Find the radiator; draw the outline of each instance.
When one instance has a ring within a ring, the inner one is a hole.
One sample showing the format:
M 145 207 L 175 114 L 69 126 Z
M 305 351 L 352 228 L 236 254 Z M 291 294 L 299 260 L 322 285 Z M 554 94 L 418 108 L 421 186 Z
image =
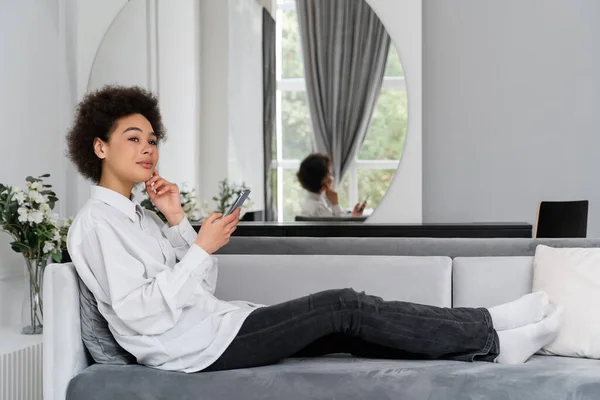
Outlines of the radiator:
M 42 400 L 42 358 L 43 352 L 42 343 L 38 343 L 10 353 L 2 354 L 0 361 L 0 400 Z

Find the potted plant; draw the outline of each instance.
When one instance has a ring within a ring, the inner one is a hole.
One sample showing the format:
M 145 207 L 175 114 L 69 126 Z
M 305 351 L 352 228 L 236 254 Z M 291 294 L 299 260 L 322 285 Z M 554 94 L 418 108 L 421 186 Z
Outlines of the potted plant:
M 219 182 L 219 192 L 218 196 L 213 196 L 213 201 L 215 201 L 217 205 L 216 212 L 223 213 L 227 212 L 233 204 L 238 196 L 245 190 L 250 189 L 243 182 L 241 185 L 233 184 L 229 184 L 228 179 L 226 178 Z M 251 201 L 249 196 L 247 200 L 241 208 L 242 215 L 248 207 L 252 205 Z
M 21 254 L 24 258 L 27 293 L 24 304 L 27 303 L 22 322 L 22 334 L 38 334 L 43 332 L 43 311 L 42 288 L 44 270 L 50 257 L 56 262 L 61 262 L 64 245 L 64 238 L 61 234 L 61 229 L 65 230 L 58 218 L 58 214 L 53 212 L 55 204 L 58 200 L 50 185 L 44 183 L 44 179 L 50 177 L 49 173 L 35 178 L 27 176 L 25 189 L 0 184 L 0 230 L 7 232 L 14 239 L 10 244 L 12 250 Z

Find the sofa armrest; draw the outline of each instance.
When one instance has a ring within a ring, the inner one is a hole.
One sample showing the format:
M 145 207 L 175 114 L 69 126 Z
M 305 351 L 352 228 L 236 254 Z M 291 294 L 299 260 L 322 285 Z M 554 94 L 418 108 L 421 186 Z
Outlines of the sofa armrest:
M 77 273 L 72 263 L 65 263 L 61 264 L 51 264 L 47 266 L 44 273 L 43 292 L 44 307 L 43 358 L 43 399 L 48 400 L 65 400 L 67 387 L 71 379 L 85 368 L 91 364 L 91 360 L 85 349 L 81 338 L 79 304 L 79 295 Z

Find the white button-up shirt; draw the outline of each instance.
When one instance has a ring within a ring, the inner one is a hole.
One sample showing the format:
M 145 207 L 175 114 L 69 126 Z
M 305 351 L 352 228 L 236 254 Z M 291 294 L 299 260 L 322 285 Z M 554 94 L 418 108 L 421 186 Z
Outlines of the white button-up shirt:
M 195 372 L 208 367 L 222 354 L 235 337 L 247 317 L 258 305 L 245 302 L 228 302 L 217 299 L 214 295 L 217 277 L 217 261 L 195 243 L 197 234 L 185 217 L 177 226 L 169 227 L 153 212 L 143 208 L 117 192 L 94 185 L 91 190 L 91 197 L 74 218 L 67 240 L 68 250 L 79 276 L 96 298 L 99 311 L 106 319 L 117 342 L 126 350 L 137 358 L 138 363 L 159 369 Z
M 305 200 L 302 207 L 300 215 L 307 217 L 338 217 L 342 215 L 342 209 L 338 204 L 330 208 L 330 207 L 325 197 L 324 192 L 320 194 L 306 191 L 306 195 Z

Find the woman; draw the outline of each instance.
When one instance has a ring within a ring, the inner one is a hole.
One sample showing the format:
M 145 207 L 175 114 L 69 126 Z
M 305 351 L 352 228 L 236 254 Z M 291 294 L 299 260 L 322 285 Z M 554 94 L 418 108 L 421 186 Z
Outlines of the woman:
M 342 216 L 342 210 L 339 205 L 338 194 L 332 187 L 333 182 L 332 165 L 331 159 L 328 155 L 320 153 L 312 153 L 303 160 L 297 173 L 297 178 L 302 187 L 306 190 L 306 197 L 301 211 L 301 215 L 307 217 L 337 217 Z M 351 215 L 355 217 L 361 216 L 364 210 L 365 204 L 357 203 L 354 208 Z M 327 205 L 327 200 L 331 206 Z M 326 202 L 323 193 L 327 199 Z
M 480 360 L 520 364 L 553 339 L 562 320 L 562 308 L 549 306 L 547 295 L 541 291 L 527 295 L 513 302 L 488 309 L 480 308 L 449 309 L 395 301 L 390 302 L 349 289 L 330 290 L 271 306 L 222 301 L 214 296 L 218 268 L 210 255 L 226 244 L 238 224 L 239 210 L 228 216 L 210 214 L 197 235 L 182 211 L 177 186 L 166 180 L 156 170 L 160 144 L 165 135 L 156 98 L 141 88 L 108 86 L 86 96 L 78 106 L 75 122 L 68 135 L 69 156 L 83 176 L 93 181 L 91 197 L 78 213 L 69 231 L 68 248 L 79 276 L 93 294 L 118 343 L 142 364 L 159 369 L 189 372 L 210 371 L 267 365 L 290 356 L 313 356 L 335 352 L 346 352 L 365 357 L 444 359 L 471 361 Z M 167 218 L 167 224 L 131 200 L 132 188 L 142 182 L 152 201 Z

